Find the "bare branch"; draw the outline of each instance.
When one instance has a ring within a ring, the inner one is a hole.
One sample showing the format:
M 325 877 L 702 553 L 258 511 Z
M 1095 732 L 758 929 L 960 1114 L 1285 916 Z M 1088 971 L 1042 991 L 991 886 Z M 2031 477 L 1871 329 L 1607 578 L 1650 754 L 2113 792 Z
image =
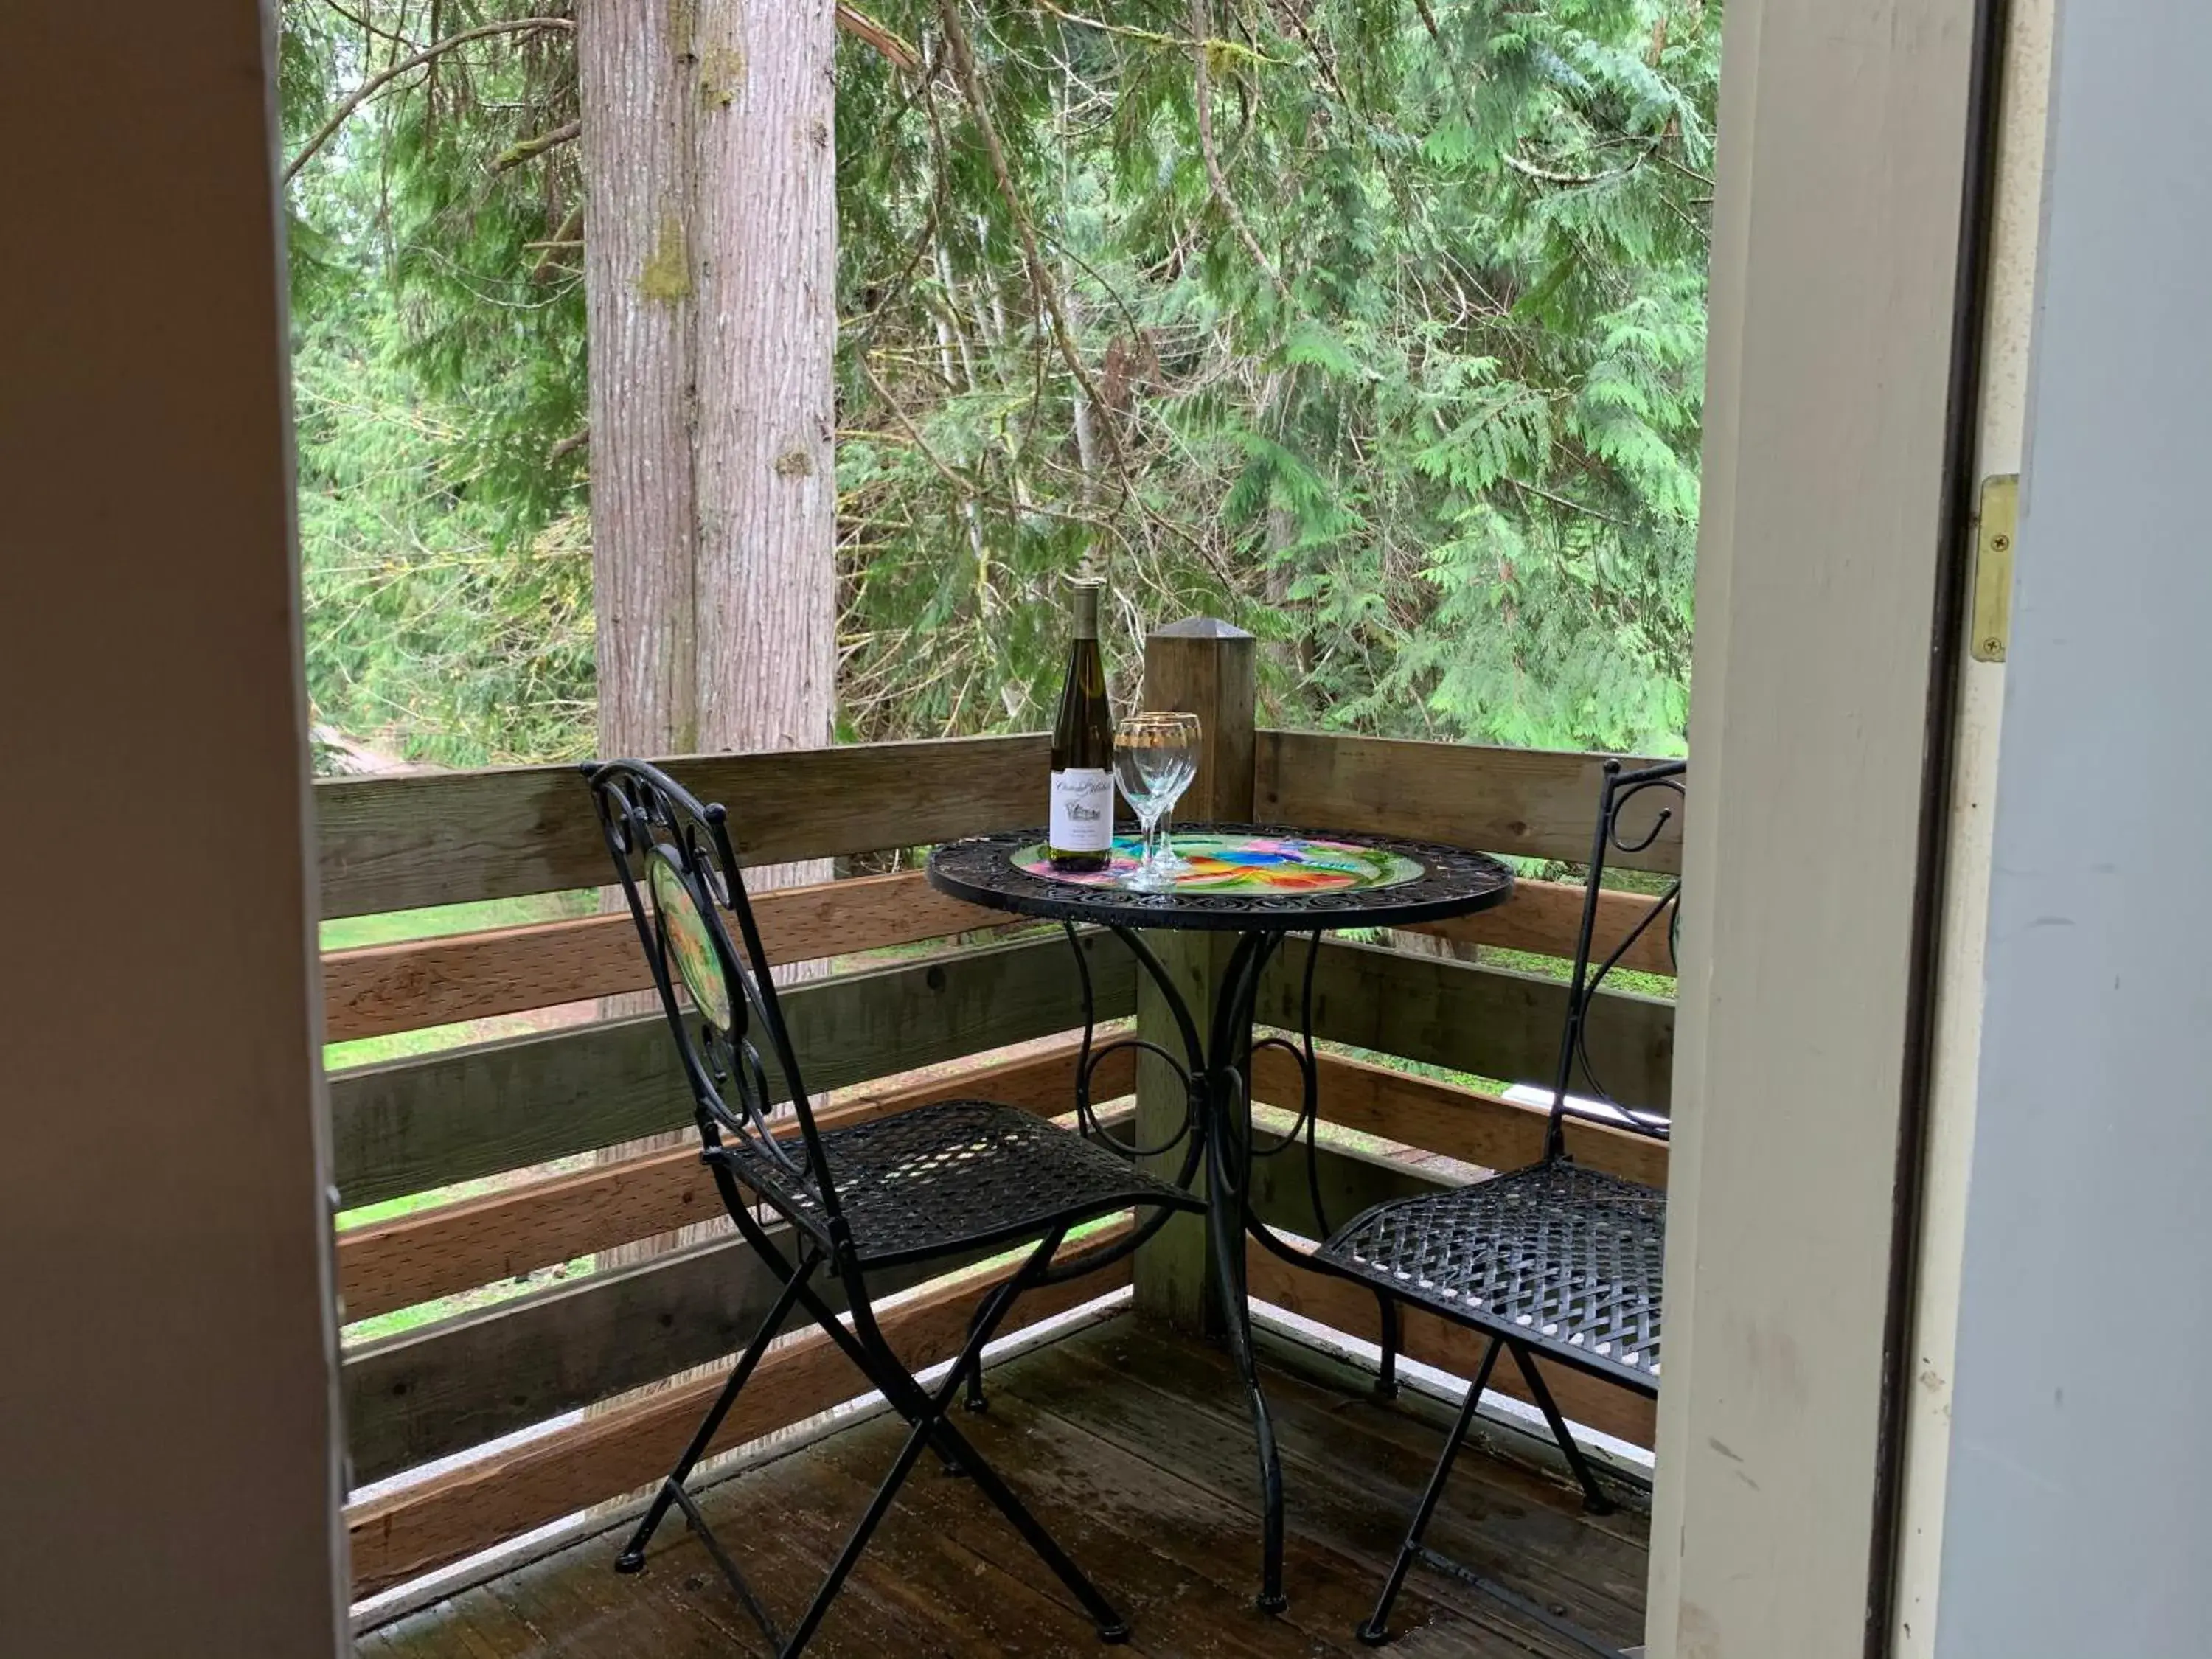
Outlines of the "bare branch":
M 541 258 L 531 273 L 531 280 L 535 283 L 542 283 L 549 280 L 559 266 L 558 253 L 570 247 L 580 247 L 584 219 L 583 206 L 580 203 L 567 216 L 549 240 L 542 244 L 526 244 L 527 247 L 543 249 Z
M 576 25 L 571 19 L 555 17 L 533 17 L 487 24 L 460 32 L 416 52 L 367 81 L 343 101 L 288 164 L 282 179 L 288 185 L 301 168 L 337 131 L 358 107 L 396 78 L 433 62 L 445 53 L 471 40 L 497 35 L 550 29 L 574 32 Z
M 921 67 L 921 58 L 915 48 L 879 21 L 843 0 L 839 0 L 836 7 L 836 25 L 840 30 L 868 45 L 902 71 L 912 73 Z
M 1534 180 L 1570 187 L 1589 186 L 1622 178 L 1638 170 L 1648 157 L 1648 152 L 1621 167 L 1594 174 L 1572 174 L 1537 167 L 1508 151 L 1500 157 L 1509 167 Z

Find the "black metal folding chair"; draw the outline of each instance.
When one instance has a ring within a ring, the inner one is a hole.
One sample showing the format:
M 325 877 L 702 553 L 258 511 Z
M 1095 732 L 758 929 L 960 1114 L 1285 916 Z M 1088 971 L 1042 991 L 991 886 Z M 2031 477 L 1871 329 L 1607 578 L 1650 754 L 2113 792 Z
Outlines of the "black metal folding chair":
M 1127 1209 L 1203 1212 L 1201 1200 L 1136 1171 L 1127 1155 L 1012 1106 L 961 1099 L 828 1132 L 817 1128 L 720 805 L 703 805 L 661 771 L 641 762 L 620 761 L 585 766 L 603 830 L 692 1089 L 703 1155 L 733 1222 L 781 1285 L 781 1293 L 616 1563 L 621 1571 L 640 1571 L 650 1538 L 672 1507 L 678 1508 L 782 1659 L 804 1649 L 915 1462 L 932 1447 L 1000 1511 L 1095 1620 L 1102 1641 L 1125 1640 L 1127 1625 L 947 1417 L 963 1380 L 979 1389 L 982 1353 L 1023 1291 L 1095 1269 L 1123 1252 L 1054 1262 L 1071 1230 Z M 774 1338 L 796 1309 L 809 1315 L 911 1427 L 901 1451 L 797 1625 L 784 1634 L 684 1486 Z M 1023 1263 L 980 1301 L 966 1343 L 938 1386 L 926 1389 L 884 1340 L 869 1291 L 867 1274 L 1034 1241 Z M 769 1119 L 776 1103 L 756 1036 L 763 1034 L 793 1113 L 781 1135 Z M 815 1283 L 825 1268 L 842 1289 L 851 1323 L 842 1322 Z M 755 1207 L 763 1205 L 788 1225 L 779 1243 Z
M 1601 984 L 1639 938 L 1666 915 L 1671 955 L 1680 882 L 1671 883 L 1594 971 L 1589 959 L 1608 853 L 1636 854 L 1650 846 L 1674 810 L 1668 805 L 1634 841 L 1622 840 L 1621 811 L 1633 799 L 1655 789 L 1683 798 L 1687 763 L 1666 763 L 1632 772 L 1608 760 L 1605 769 L 1542 1158 L 1537 1164 L 1459 1188 L 1387 1202 L 1370 1209 L 1330 1237 L 1309 1261 L 1372 1287 L 1382 1306 L 1382 1392 L 1395 1393 L 1401 1303 L 1488 1334 L 1490 1342 L 1370 1617 L 1356 1632 L 1369 1645 L 1389 1640 L 1389 1613 L 1416 1559 L 1471 1584 L 1595 1651 L 1612 1651 L 1546 1609 L 1428 1548 L 1422 1540 L 1500 1354 L 1510 1354 L 1595 1513 L 1613 1508 L 1587 1459 L 1571 1435 L 1536 1362 L 1539 1358 L 1655 1395 L 1659 1386 L 1665 1191 L 1578 1166 L 1565 1149 L 1565 1121 L 1578 1115 L 1660 1140 L 1669 1134 L 1665 1115 L 1615 1103 L 1595 1075 L 1588 1050 L 1588 1024 Z M 1578 1073 L 1589 1093 L 1569 1094 Z

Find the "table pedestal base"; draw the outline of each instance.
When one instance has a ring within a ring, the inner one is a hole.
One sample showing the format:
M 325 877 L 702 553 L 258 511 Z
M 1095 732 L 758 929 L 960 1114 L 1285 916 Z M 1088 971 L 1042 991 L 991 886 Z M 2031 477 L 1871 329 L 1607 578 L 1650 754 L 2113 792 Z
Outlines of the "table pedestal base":
M 1261 1583 L 1255 1602 L 1261 1611 L 1278 1614 L 1288 1606 L 1283 1586 L 1284 1498 L 1280 1460 L 1252 1340 L 1246 1257 L 1247 1236 L 1291 1257 L 1297 1255 L 1273 1237 L 1250 1207 L 1252 1158 L 1285 1149 L 1303 1128 L 1311 1146 L 1317 1079 L 1312 1056 L 1312 965 L 1309 957 L 1299 1041 L 1253 1038 L 1254 1013 L 1261 977 L 1283 937 L 1279 930 L 1254 931 L 1240 935 L 1218 986 L 1205 1037 L 1183 993 L 1137 932 L 1115 927 L 1143 970 L 1157 987 L 1173 1017 L 1185 1051 L 1183 1065 L 1158 1048 L 1150 1050 L 1175 1066 L 1185 1081 L 1190 1104 L 1188 1129 L 1203 1152 L 1207 1182 L 1206 1244 L 1208 1264 L 1223 1316 L 1223 1334 L 1243 1383 L 1253 1426 L 1263 1511 Z M 1293 1054 L 1305 1082 L 1300 1123 L 1270 1148 L 1256 1146 L 1249 1085 L 1255 1049 L 1273 1043 Z M 1318 952 L 1318 934 L 1308 949 Z

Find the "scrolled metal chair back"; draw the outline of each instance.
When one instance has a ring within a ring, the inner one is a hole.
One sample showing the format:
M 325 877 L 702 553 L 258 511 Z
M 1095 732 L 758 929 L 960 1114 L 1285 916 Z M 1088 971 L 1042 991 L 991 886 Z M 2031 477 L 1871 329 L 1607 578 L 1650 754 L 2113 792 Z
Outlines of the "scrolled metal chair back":
M 1670 965 L 1673 962 L 1679 921 L 1680 878 L 1672 880 L 1601 962 L 1593 966 L 1594 943 L 1607 861 L 1615 854 L 1634 856 L 1652 846 L 1686 800 L 1687 761 L 1670 761 L 1630 771 L 1616 758 L 1605 761 L 1568 999 L 1567 1017 L 1559 1054 L 1547 1127 L 1545 1157 L 1547 1162 L 1565 1156 L 1565 1120 L 1573 1115 L 1662 1140 L 1668 1137 L 1672 1125 L 1668 1115 L 1617 1102 L 1597 1077 L 1588 1048 L 1589 1018 L 1604 980 L 1641 939 L 1665 917 Z M 1655 793 L 1663 797 L 1647 827 L 1635 833 L 1624 829 L 1624 811 L 1633 800 Z M 1612 1109 L 1600 1114 L 1577 1109 L 1572 1093 L 1578 1072 L 1585 1092 Z
M 691 1085 L 699 1130 L 710 1152 L 722 1149 L 728 1136 L 787 1180 L 813 1189 L 828 1218 L 838 1214 L 838 1203 L 764 951 L 728 835 L 724 806 L 702 804 L 658 768 L 640 761 L 625 760 L 584 765 L 605 839 Z M 788 1089 L 799 1129 L 795 1139 L 777 1136 L 771 1123 L 775 1104 L 758 1039 L 763 1038 Z M 726 919 L 735 918 L 738 935 L 733 941 Z

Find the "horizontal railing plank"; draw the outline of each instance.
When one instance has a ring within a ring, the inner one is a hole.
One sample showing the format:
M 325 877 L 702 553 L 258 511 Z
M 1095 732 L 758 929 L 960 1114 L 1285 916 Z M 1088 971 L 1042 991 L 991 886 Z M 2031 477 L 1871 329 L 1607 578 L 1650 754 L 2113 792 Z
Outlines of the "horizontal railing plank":
M 556 765 L 326 781 L 315 784 L 323 915 L 335 917 L 594 886 L 606 882 L 610 866 L 585 783 L 575 767 Z M 670 759 L 666 769 L 702 799 L 726 804 L 740 859 L 751 865 L 907 848 L 1041 820 L 1044 805 L 1048 739 L 1036 735 L 859 745 Z
M 323 957 L 326 1041 L 369 1037 L 651 988 L 651 973 L 630 916 L 623 912 L 332 952 Z M 752 904 L 770 960 L 782 964 L 925 940 L 975 928 L 1003 925 L 1008 917 L 938 894 L 918 871 L 775 890 L 755 896 Z
M 759 1316 L 772 1286 L 742 1243 L 729 1240 L 521 1304 L 363 1351 L 348 1362 L 347 1389 L 357 1479 L 368 1480 L 451 1452 L 574 1406 L 727 1352 Z M 1497 1167 L 1523 1160 L 1504 1154 L 1540 1149 L 1541 1114 L 1356 1062 L 1323 1056 L 1323 1109 L 1329 1119 Z M 1340 1225 L 1369 1204 L 1437 1188 L 1437 1177 L 1407 1164 L 1322 1148 L 1323 1202 L 1331 1223 Z M 1255 1176 L 1255 1201 L 1279 1226 L 1313 1231 L 1303 1147 L 1261 1162 Z M 1613 1433 L 1638 1429 L 1641 1416 L 1596 1395 L 1584 1401 L 1574 1381 L 1561 1379 L 1574 1416 Z M 1064 1047 L 1052 1057 L 1057 1069 L 1037 1068 L 1034 1110 L 1064 1104 L 1072 1055 Z M 1297 1083 L 1286 1056 L 1264 1053 L 1258 1091 L 1262 1098 L 1294 1099 Z M 1609 1143 L 1644 1144 L 1615 1132 L 1577 1126 L 1577 1133 L 1602 1152 Z M 1433 1364 L 1466 1358 L 1444 1333 L 1437 1352 L 1408 1347 Z M 1329 1291 L 1304 1290 L 1299 1307 L 1336 1306 Z M 890 1097 L 888 1104 L 916 1104 L 966 1080 L 951 1079 L 918 1097 Z M 1442 1123 L 1446 1133 L 1426 1133 L 1423 1123 Z M 1027 1091 L 992 1088 L 999 1097 Z
M 342 1373 L 349 1450 L 357 1482 L 371 1481 L 726 1356 L 749 1339 L 775 1297 L 779 1285 L 745 1242 L 732 1234 L 413 1332 L 359 1346 L 344 1355 Z M 869 1275 L 875 1294 L 884 1297 L 964 1266 L 982 1253 L 971 1251 Z M 796 1255 L 796 1240 L 781 1224 L 771 1231 L 787 1257 Z M 825 1273 L 821 1289 L 831 1306 L 843 1306 L 842 1291 Z
M 1547 1124 L 1545 1110 L 1364 1061 L 1325 1053 L 1317 1055 L 1322 1120 L 1492 1170 L 1509 1170 L 1531 1164 L 1541 1158 Z M 1664 1141 L 1571 1117 L 1565 1125 L 1568 1151 L 1583 1165 L 1655 1187 L 1667 1184 L 1668 1148 Z M 1259 1051 L 1252 1086 L 1255 1098 L 1294 1111 L 1302 1097 L 1302 1081 L 1291 1056 L 1273 1048 Z
M 1526 879 L 1517 882 L 1510 900 L 1496 908 L 1439 921 L 1419 924 L 1407 930 L 1470 945 L 1492 946 L 1564 958 L 1573 957 L 1585 891 L 1577 884 Z M 1598 965 L 1650 915 L 1656 896 L 1609 890 L 1601 891 L 1593 934 L 1592 963 Z M 1667 917 L 1653 917 L 1620 958 L 1620 968 L 1671 976 L 1677 971 L 1668 944 Z
M 340 1042 L 497 1016 L 651 988 L 650 974 L 629 916 L 622 912 L 331 952 L 323 957 L 326 1041 Z M 753 905 L 770 957 L 779 963 L 799 962 L 930 939 L 1007 923 L 1009 917 L 939 894 L 919 871 L 779 890 L 757 896 Z M 1413 930 L 1461 942 L 1563 957 L 1573 954 L 1583 890 L 1569 884 L 1523 880 L 1506 905 L 1475 915 L 1419 925 Z M 1649 913 L 1650 898 L 1609 891 L 1601 896 L 1594 956 L 1599 961 Z M 1662 974 L 1674 972 L 1663 926 L 1655 921 L 1622 957 L 1622 966 Z
M 1255 811 L 1262 819 L 1317 829 L 1393 834 L 1504 854 L 1580 862 L 1588 859 L 1604 756 L 1263 729 L 1256 735 Z M 1638 854 L 1613 854 L 1612 861 L 1632 867 L 1676 870 L 1680 861 L 1680 813 L 1678 809 L 1652 846 Z M 1654 795 L 1624 814 L 1632 842 L 1650 823 L 1661 802 Z M 1631 767 L 1649 762 L 1623 757 Z
M 1564 983 L 1509 971 L 1331 940 L 1322 943 L 1315 987 L 1315 1030 L 1318 1037 L 1506 1081 L 1549 1079 L 1554 1072 L 1566 1000 Z M 1588 1048 L 1598 1074 L 1614 1097 L 1632 1105 L 1663 1109 L 1670 1097 L 1674 1011 L 1667 1002 L 1624 993 L 1603 992 L 1596 997 L 1588 1024 Z M 1258 1011 L 1262 1022 L 1294 1029 L 1298 1024 L 1307 943 L 1289 940 L 1263 981 Z
M 668 1231 L 720 1213 L 711 1181 L 688 1139 L 684 1145 L 349 1231 L 337 1237 L 338 1284 L 347 1320 L 365 1318 Z M 1323 1121 L 1497 1170 L 1521 1167 L 1540 1157 L 1546 1117 L 1541 1110 L 1364 1061 L 1322 1053 L 1319 1060 Z M 838 1124 L 973 1093 L 1049 1115 L 1068 1109 L 1079 1043 L 1072 1036 L 1036 1054 L 841 1104 L 823 1120 Z M 1665 1143 L 1571 1119 L 1567 1127 L 1570 1152 L 1584 1165 L 1657 1186 L 1666 1182 Z M 1293 1109 L 1300 1098 L 1301 1080 L 1289 1055 L 1266 1048 L 1259 1054 L 1253 1092 L 1261 1101 Z M 1126 1050 L 1106 1058 L 1093 1082 L 1097 1099 L 1115 1099 L 1133 1087 L 1133 1059 Z
M 723 1214 L 720 1203 L 694 1137 L 683 1145 L 343 1232 L 336 1243 L 343 1318 L 360 1320 L 669 1231 Z M 821 1115 L 823 1127 L 836 1127 L 945 1100 L 980 1096 L 1050 1116 L 1071 1109 L 1079 1039 L 1069 1036 L 1044 1051 L 846 1101 Z M 1126 1052 L 1110 1056 L 1097 1069 L 1095 1094 L 1104 1101 L 1133 1087 L 1133 1060 Z
M 336 1074 L 331 1080 L 334 1166 L 344 1206 L 351 1207 L 668 1131 L 690 1121 L 690 1091 L 661 1015 L 592 1024 Z M 1050 936 L 801 984 L 784 992 L 781 1003 L 810 1087 L 818 1091 L 871 1081 L 892 1073 L 1063 1031 L 1080 1018 L 1079 971 L 1065 939 Z M 1134 1006 L 1133 962 L 1109 934 L 1084 935 L 1102 1020 L 1127 1015 Z
M 724 1381 L 718 1376 L 690 1381 L 347 1510 L 356 1597 L 366 1597 L 590 1506 L 653 1484 L 665 1474 Z M 872 1394 L 848 1359 L 818 1330 L 795 1336 L 765 1359 L 723 1425 L 709 1453 L 726 1451 L 806 1419 L 843 1401 Z M 882 1315 L 884 1334 L 916 1371 L 952 1357 L 966 1337 L 969 1316 L 981 1295 L 1011 1270 L 1004 1267 L 949 1282 Z M 1036 1291 L 1017 1303 L 1009 1333 L 1073 1310 L 1128 1282 L 1127 1261 L 1095 1274 Z M 1112 1235 L 1092 1247 L 1109 1248 Z
M 1333 1231 L 1375 1205 L 1439 1191 L 1461 1183 L 1442 1178 L 1412 1164 L 1331 1145 L 1324 1140 L 1316 1145 L 1317 1158 L 1310 1159 L 1303 1141 L 1253 1162 L 1250 1191 L 1254 1211 L 1273 1227 L 1310 1239 L 1326 1236 L 1315 1217 L 1309 1175 L 1310 1163 L 1318 1177 L 1323 1218 Z
M 750 1340 L 776 1297 L 780 1285 L 746 1242 L 732 1234 L 410 1334 L 362 1346 L 344 1356 L 342 1391 L 354 1482 L 363 1485 L 729 1355 Z M 882 1297 L 973 1262 L 980 1253 L 869 1275 L 872 1291 Z M 796 1253 L 791 1229 L 779 1223 L 769 1231 L 787 1256 Z M 843 1307 L 842 1289 L 825 1275 L 819 1287 L 832 1307 Z

